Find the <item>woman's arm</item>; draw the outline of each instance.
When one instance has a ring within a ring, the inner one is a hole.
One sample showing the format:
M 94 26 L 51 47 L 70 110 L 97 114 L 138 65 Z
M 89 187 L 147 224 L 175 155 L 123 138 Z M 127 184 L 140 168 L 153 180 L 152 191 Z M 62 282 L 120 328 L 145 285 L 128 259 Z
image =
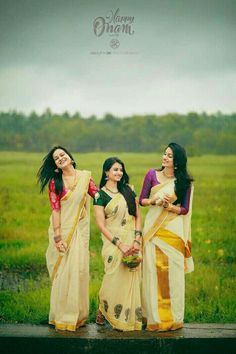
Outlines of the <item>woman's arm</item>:
M 133 251 L 138 253 L 140 251 L 141 247 L 142 239 L 141 222 L 141 214 L 139 208 L 138 202 L 136 199 L 136 210 L 135 225 L 134 238 L 133 247 Z
M 52 221 L 54 233 L 54 241 L 60 241 L 61 239 L 60 222 L 60 210 L 54 209 L 52 211 Z
M 67 246 L 65 242 L 62 240 L 61 236 L 60 219 L 60 210 L 58 210 L 54 209 L 53 211 L 52 209 L 52 221 L 54 233 L 54 239 L 55 245 L 59 252 L 60 251 L 65 251 Z
M 181 213 L 181 207 L 176 205 L 174 205 L 171 203 L 166 203 L 168 204 L 163 204 L 163 208 L 169 211 L 174 213 L 179 214 Z
M 52 220 L 54 235 L 54 240 L 56 248 L 60 251 L 65 251 L 66 247 L 66 243 L 62 240 L 61 236 L 60 213 L 60 196 L 56 194 L 55 189 L 55 184 L 53 179 L 52 179 L 49 184 L 49 199 L 52 211 Z
M 150 198 L 146 198 L 142 199 L 141 205 L 144 206 L 156 205 L 161 206 L 163 203 L 163 201 L 160 197 L 159 199 L 156 195 L 156 197 Z
M 106 228 L 105 221 L 104 206 L 94 205 L 95 216 L 97 225 L 102 234 L 111 242 L 115 244 L 120 250 L 124 255 L 128 255 L 130 253 L 131 247 L 122 243 L 119 239 L 114 239 L 118 236 L 116 235 L 112 235 L 112 233 Z
M 162 205 L 163 202 L 162 199 L 161 199 L 157 197 L 149 198 L 151 190 L 152 187 L 154 183 L 153 179 L 154 177 L 155 172 L 156 173 L 154 169 L 152 169 L 148 171 L 145 177 L 139 199 L 139 202 L 141 206 L 160 205 Z
M 171 203 L 165 203 L 165 200 L 163 206 L 163 207 L 167 209 L 167 210 L 180 215 L 185 215 L 187 214 L 189 210 L 189 206 L 191 193 L 191 185 L 187 190 L 185 196 L 181 205 L 175 205 Z

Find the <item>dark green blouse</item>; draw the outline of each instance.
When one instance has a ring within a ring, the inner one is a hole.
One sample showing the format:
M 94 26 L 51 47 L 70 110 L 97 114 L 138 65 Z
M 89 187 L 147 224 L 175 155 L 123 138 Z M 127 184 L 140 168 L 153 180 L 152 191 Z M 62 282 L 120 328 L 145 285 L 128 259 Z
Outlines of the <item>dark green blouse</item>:
M 93 201 L 94 206 L 95 205 L 102 206 L 105 208 L 108 203 L 109 203 L 112 198 L 111 196 L 106 193 L 106 192 L 101 189 L 95 194 Z M 133 191 L 135 198 L 136 196 L 136 195 L 134 191 Z M 97 195 L 97 194 L 99 194 L 98 198 Z
M 109 203 L 112 198 L 104 191 L 103 190 L 99 190 L 95 195 L 94 200 L 93 198 L 93 203 L 94 205 L 103 206 L 105 208 L 108 203 Z M 99 197 L 97 197 L 97 194 L 99 194 Z

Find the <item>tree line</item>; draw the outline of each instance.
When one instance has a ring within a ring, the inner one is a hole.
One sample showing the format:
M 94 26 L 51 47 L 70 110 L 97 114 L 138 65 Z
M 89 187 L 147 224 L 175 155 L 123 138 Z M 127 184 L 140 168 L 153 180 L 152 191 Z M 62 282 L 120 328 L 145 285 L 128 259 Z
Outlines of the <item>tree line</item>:
M 224 114 L 220 112 L 213 114 L 191 112 L 187 114 L 170 113 L 163 115 L 135 115 L 123 118 L 116 117 L 111 114 L 106 114 L 102 119 L 95 116 L 84 118 L 79 113 L 71 114 L 67 112 L 60 114 L 53 113 L 48 108 L 44 113 L 40 114 L 33 112 L 27 115 L 16 111 L 0 112 L 0 150 L 13 151 L 22 151 L 39 152 L 46 151 L 55 145 L 61 145 L 67 147 L 70 151 L 77 152 L 111 151 L 124 152 L 154 152 L 162 150 L 169 142 L 174 141 L 184 146 L 190 155 L 213 154 L 236 154 L 236 113 Z

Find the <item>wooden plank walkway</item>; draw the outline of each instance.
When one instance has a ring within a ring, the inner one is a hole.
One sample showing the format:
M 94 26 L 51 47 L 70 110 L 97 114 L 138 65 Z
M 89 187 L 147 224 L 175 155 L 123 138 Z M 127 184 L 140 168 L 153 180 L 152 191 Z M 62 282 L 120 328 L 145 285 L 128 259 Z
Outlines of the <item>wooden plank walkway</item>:
M 10 324 L 0 324 L 0 344 L 1 352 L 5 354 L 36 354 L 40 353 L 45 354 L 72 354 L 76 353 L 103 354 L 128 354 L 132 353 L 141 354 L 214 354 L 236 354 L 236 324 L 185 324 L 184 328 L 173 332 L 146 332 L 148 331 L 121 332 L 114 330 L 107 326 L 101 327 L 94 324 L 90 324 L 74 332 L 55 331 L 54 328 L 44 325 Z

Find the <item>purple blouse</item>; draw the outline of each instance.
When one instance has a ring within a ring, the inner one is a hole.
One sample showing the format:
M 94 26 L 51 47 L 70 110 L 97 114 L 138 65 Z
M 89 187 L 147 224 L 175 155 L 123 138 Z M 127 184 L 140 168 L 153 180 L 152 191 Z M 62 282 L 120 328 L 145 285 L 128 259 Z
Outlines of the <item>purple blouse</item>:
M 144 179 L 142 190 L 140 195 L 139 200 L 140 205 L 142 205 L 141 203 L 143 199 L 148 198 L 149 198 L 151 190 L 151 188 L 159 184 L 161 184 L 160 183 L 157 178 L 156 171 L 155 169 L 150 169 L 147 173 Z M 186 194 L 181 205 L 180 206 L 181 210 L 180 214 L 182 215 L 186 215 L 188 213 L 189 209 L 190 198 L 191 192 L 191 186 L 187 189 Z

